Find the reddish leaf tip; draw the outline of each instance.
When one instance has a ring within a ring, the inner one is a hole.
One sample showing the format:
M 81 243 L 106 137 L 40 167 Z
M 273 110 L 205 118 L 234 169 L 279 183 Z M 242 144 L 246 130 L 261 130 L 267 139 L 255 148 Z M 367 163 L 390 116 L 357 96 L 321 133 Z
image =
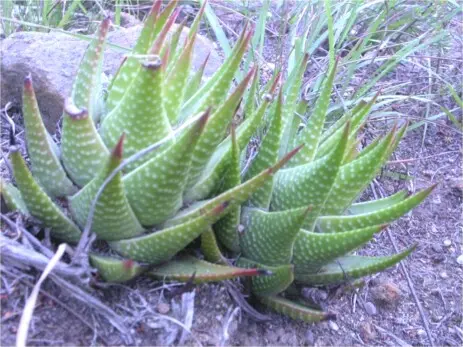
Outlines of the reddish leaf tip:
M 88 117 L 88 111 L 84 108 L 81 109 L 76 106 L 73 101 L 72 98 L 67 98 L 65 101 L 64 110 L 65 112 L 71 119 L 76 120 L 84 119 Z
M 273 272 L 267 269 L 257 269 L 258 274 L 260 275 L 269 276 L 273 275 Z
M 117 158 L 121 159 L 123 155 L 123 145 L 125 138 L 125 133 L 122 133 L 116 145 L 113 150 L 112 155 Z
M 127 259 L 123 261 L 123 266 L 124 270 L 129 271 L 133 269 L 134 265 L 135 265 L 133 260 L 129 259 Z
M 29 73 L 25 76 L 24 81 L 24 87 L 26 91 L 31 92 L 33 91 L 33 84 L 32 77 L 31 73 Z

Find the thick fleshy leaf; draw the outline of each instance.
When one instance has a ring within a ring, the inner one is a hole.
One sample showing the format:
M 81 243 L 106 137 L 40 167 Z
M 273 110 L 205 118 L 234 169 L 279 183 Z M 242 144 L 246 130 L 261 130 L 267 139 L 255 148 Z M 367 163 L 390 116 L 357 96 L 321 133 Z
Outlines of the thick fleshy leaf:
M 182 33 L 185 28 L 188 18 L 185 18 L 180 24 L 179 23 L 175 29 L 175 30 L 171 36 L 170 40 L 167 46 L 166 44 L 164 48 L 168 48 L 172 52 L 169 56 L 167 64 L 166 63 L 168 75 L 177 61 L 179 56 L 183 51 L 179 46 L 180 37 Z
M 141 67 L 137 55 L 143 55 L 147 54 L 154 41 L 165 24 L 170 15 L 177 5 L 177 1 L 172 1 L 159 16 L 159 11 L 163 0 L 156 0 L 153 5 L 145 21 L 140 35 L 130 56 L 125 59 L 118 72 L 108 89 L 108 97 L 106 103 L 107 113 L 113 110 L 123 98 L 129 87 L 137 75 Z
M 109 282 L 115 282 L 117 283 L 126 282 L 136 277 L 142 273 L 146 269 L 138 263 L 131 260 L 105 256 L 99 256 L 91 253 L 89 257 L 91 265 L 97 269 L 99 274 L 104 281 Z
M 210 107 L 216 109 L 226 97 L 230 88 L 232 82 L 239 68 L 243 56 L 246 50 L 252 35 L 252 32 L 247 32 L 247 25 L 243 30 L 242 34 L 235 45 L 230 55 L 215 74 L 204 84 L 201 87 L 182 107 L 180 113 L 179 120 L 182 121 L 196 112 L 205 110 Z
M 187 246 L 191 242 L 199 236 L 205 231 L 219 218 L 223 215 L 228 203 L 221 203 L 214 208 L 196 218 L 190 220 L 182 224 L 160 230 L 153 233 L 130 239 L 110 242 L 110 247 L 123 256 L 130 259 L 151 264 L 159 264 L 167 261 Z
M 334 214 L 335 215 L 343 213 L 352 203 L 365 188 L 375 176 L 383 164 L 387 160 L 388 148 L 392 145 L 395 129 L 386 136 L 367 154 L 359 157 L 355 160 L 341 167 L 325 204 L 323 211 L 324 215 Z
M 215 149 L 222 141 L 226 133 L 226 131 L 240 102 L 247 85 L 254 73 L 252 69 L 237 87 L 233 93 L 229 97 L 211 116 L 193 152 L 193 158 L 187 186 L 191 188 L 187 192 L 185 196 L 185 201 L 192 201 L 206 198 L 208 193 L 208 189 L 204 189 L 200 186 L 195 188 L 195 186 L 209 160 L 213 154 Z
M 92 226 L 91 231 L 95 233 L 99 239 L 108 240 L 115 240 L 127 238 L 138 235 L 144 230 L 136 218 L 127 198 L 125 192 L 120 171 L 106 186 L 98 200 L 92 221 Z M 83 229 L 86 225 L 89 211 L 93 201 L 99 189 L 108 176 L 119 166 L 122 160 L 123 142 L 125 136 L 122 136 L 113 151 L 104 168 L 98 173 L 94 179 L 85 186 L 75 195 L 70 198 L 70 209 L 76 221 Z
M 295 272 L 299 273 L 314 272 L 324 265 L 332 261 L 337 258 L 346 254 L 367 242 L 373 237 L 373 235 L 383 229 L 386 226 L 384 225 L 370 227 L 337 233 L 321 233 L 302 230 L 297 236 L 294 245 L 294 249 L 293 264 L 295 264 Z
M 309 217 L 304 221 L 304 227 L 308 230 L 312 230 L 314 222 L 320 213 L 330 192 L 338 174 L 344 155 L 346 142 L 348 138 L 349 130 L 349 122 L 344 128 L 344 134 L 342 139 L 334 149 L 326 156 L 309 163 L 295 167 L 280 171 L 275 177 L 274 189 L 272 198 L 271 209 L 277 211 L 312 205 L 313 210 Z
M 285 86 L 286 94 L 282 112 L 282 136 L 280 144 L 279 156 L 281 157 L 288 150 L 292 144 L 292 139 L 295 137 L 299 123 L 298 117 L 295 114 L 297 106 L 297 101 L 299 97 L 301 89 L 303 77 L 309 57 L 309 55 L 305 54 L 293 72 L 295 73 L 294 78 L 288 78 Z M 297 117 L 297 121 L 295 122 L 295 117 Z
M 277 266 L 268 266 L 246 258 L 240 257 L 237 263 L 238 266 L 249 268 L 250 267 L 255 267 L 266 271 L 268 273 L 252 278 L 252 283 L 251 290 L 256 295 L 275 295 L 287 289 L 294 279 L 293 265 L 288 264 Z
M 153 57 L 152 60 L 142 62 L 137 76 L 129 88 L 130 90 L 125 94 L 123 99 L 104 120 L 101 126 L 100 133 L 106 145 L 110 148 L 115 146 L 121 134 L 125 132 L 127 137 L 125 146 L 124 159 L 132 155 L 169 135 L 172 130 L 163 105 L 163 81 L 161 63 L 158 57 Z M 148 155 L 132 164 L 127 167 L 131 170 L 148 160 L 151 157 Z
M 216 207 L 224 202 L 229 201 L 230 205 L 226 212 L 228 212 L 231 207 L 244 203 L 255 191 L 257 189 L 270 178 L 300 150 L 300 146 L 289 153 L 276 164 L 273 166 L 265 170 L 258 175 L 244 183 L 217 196 L 214 199 L 196 202 L 189 207 L 180 212 L 173 218 L 165 222 L 165 226 L 177 225 L 184 222 L 201 215 L 202 211 L 208 211 Z
M 290 263 L 293 257 L 293 246 L 303 222 L 310 209 L 306 208 L 300 208 L 277 212 L 266 212 L 259 209 L 251 208 L 245 208 L 242 212 L 241 219 L 241 223 L 244 227 L 244 231 L 240 236 L 240 244 L 243 256 L 263 264 L 275 266 Z
M 163 151 L 124 177 L 124 183 L 129 201 L 139 221 L 144 225 L 148 226 L 160 223 L 171 217 L 180 209 L 183 204 L 182 198 L 192 158 L 192 154 L 199 137 L 208 121 L 209 113 L 205 112 L 196 122 L 179 137 L 176 141 Z
M 245 119 L 250 116 L 254 114 L 257 106 L 256 99 L 256 98 L 258 94 L 258 89 L 260 81 L 260 78 L 259 69 L 256 69 L 255 72 L 252 83 L 246 95 L 245 100 L 244 113 L 244 117 Z
M 265 168 L 274 164 L 278 159 L 282 133 L 283 133 L 283 125 L 282 118 L 283 100 L 282 91 L 280 91 L 276 107 L 270 124 L 270 128 L 265 135 L 260 146 L 259 151 L 256 157 L 253 161 L 246 175 L 246 179 L 252 178 Z M 260 207 L 266 209 L 269 207 L 273 189 L 273 183 L 274 179 L 272 178 L 254 193 L 250 201 L 253 206 Z
M 238 230 L 241 214 L 241 206 L 237 205 L 231 207 L 229 212 L 214 225 L 213 228 L 216 233 L 218 240 L 229 249 L 236 252 L 240 251 Z M 233 127 L 232 129 L 232 140 L 231 159 L 227 169 L 221 189 L 221 192 L 225 192 L 241 184 L 240 150 Z
M 296 281 L 301 283 L 313 285 L 325 285 L 339 283 L 352 280 L 379 272 L 396 264 L 409 255 L 417 246 L 413 246 L 400 253 L 390 256 L 375 257 L 357 256 L 348 256 L 340 258 L 333 262 L 323 267 L 317 273 L 299 274 L 296 275 Z
M 32 83 L 32 79 L 30 75 L 24 79 L 23 100 L 23 114 L 26 133 L 26 139 L 29 156 L 31 163 L 31 169 L 35 178 L 45 191 L 53 197 L 59 197 L 73 194 L 76 190 L 63 168 L 55 151 L 41 117 L 36 98 Z
M 55 205 L 49 197 L 34 179 L 18 149 L 15 146 L 10 149 L 10 158 L 12 165 L 16 183 L 26 206 L 31 215 L 43 223 L 43 226 L 51 229 L 52 236 L 64 241 L 74 243 L 78 241 L 81 233 L 79 229 L 61 210 L 57 205 Z
M 299 141 L 304 144 L 304 148 L 301 151 L 300 155 L 293 160 L 300 164 L 304 164 L 312 161 L 315 157 L 316 152 L 318 148 L 329 105 L 337 64 L 339 60 L 336 60 L 336 64 L 332 66 L 323 85 L 319 96 L 314 107 L 314 111 L 309 118 L 306 125 L 299 135 Z
M 388 197 L 380 199 L 356 203 L 350 206 L 347 212 L 352 215 L 361 214 L 372 212 L 385 208 L 389 207 L 404 200 L 409 196 L 407 190 L 402 190 Z
M 333 314 L 317 310 L 300 304 L 281 297 L 272 295 L 273 296 L 258 296 L 258 300 L 263 304 L 267 306 L 276 312 L 287 316 L 293 319 L 297 320 L 301 320 L 308 323 L 312 323 L 326 320 L 331 319 L 335 317 Z
M 2 178 L 0 178 L 0 194 L 3 198 L 9 211 L 17 211 L 21 213 L 26 216 L 28 216 L 29 212 L 19 190 L 9 182 L 4 182 Z
M 372 226 L 380 224 L 389 223 L 395 220 L 409 211 L 421 203 L 432 191 L 436 185 L 434 185 L 417 193 L 401 201 L 395 202 L 393 204 L 384 206 L 378 206 L 378 208 L 372 211 L 368 210 L 363 213 L 359 212 L 358 214 L 342 216 L 323 216 L 318 219 L 317 222 L 318 227 L 324 232 L 339 232 Z
M 258 269 L 248 269 L 230 266 L 215 264 L 198 259 L 191 256 L 185 256 L 177 259 L 173 260 L 150 271 L 149 274 L 159 279 L 165 279 L 186 282 L 190 280 L 194 277 L 193 283 L 215 282 L 242 277 L 247 277 L 259 275 L 262 272 Z
M 188 87 L 188 88 L 185 89 L 184 94 L 184 100 L 188 101 L 200 87 L 203 77 L 206 65 L 210 56 L 210 53 L 209 53 L 200 67 L 189 79 L 187 83 Z
M 85 109 L 78 109 L 71 99 L 67 99 L 65 103 L 63 126 L 63 132 L 61 142 L 62 158 L 63 164 L 67 172 L 74 182 L 80 186 L 83 186 L 92 180 L 106 162 L 108 157 L 108 151 L 96 130 L 94 123 Z
M 211 226 L 209 229 L 201 234 L 201 250 L 206 260 L 213 263 L 227 265 L 227 262 L 221 251 L 217 241 L 216 236 Z
M 95 38 L 88 47 L 79 67 L 73 86 L 71 97 L 77 107 L 82 109 L 86 109 L 91 118 L 96 121 L 99 119 L 98 108 L 99 98 L 102 98 L 101 89 L 101 70 L 103 59 L 104 46 L 111 21 L 110 21 L 109 17 L 103 20 L 97 33 Z

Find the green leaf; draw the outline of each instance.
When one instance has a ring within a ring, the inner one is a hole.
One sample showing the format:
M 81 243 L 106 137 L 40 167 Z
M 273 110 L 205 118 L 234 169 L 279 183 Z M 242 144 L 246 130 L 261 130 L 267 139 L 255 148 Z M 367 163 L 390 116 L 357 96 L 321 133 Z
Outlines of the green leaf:
M 159 16 L 159 11 L 163 0 L 156 0 L 153 5 L 145 21 L 140 35 L 131 54 L 123 62 L 118 72 L 108 89 L 108 95 L 106 103 L 107 112 L 112 111 L 123 98 L 141 67 L 139 63 L 138 55 L 146 55 L 148 51 L 159 34 L 161 30 L 167 30 L 173 23 L 172 18 L 174 21 L 176 16 L 171 16 L 167 25 L 166 24 L 168 18 L 177 5 L 175 0 L 170 3 Z
M 240 251 L 238 231 L 241 215 L 241 206 L 237 205 L 229 209 L 231 210 L 213 226 L 219 240 L 224 245 L 229 249 L 236 252 Z M 225 192 L 241 184 L 240 150 L 236 137 L 234 127 L 232 127 L 231 135 L 232 139 L 231 157 L 224 179 L 221 189 L 221 192 Z
M 255 267 L 259 269 L 266 270 L 267 273 L 252 278 L 252 283 L 251 290 L 256 295 L 275 295 L 287 289 L 294 279 L 293 265 L 288 264 L 277 266 L 268 266 L 246 258 L 240 257 L 237 262 L 237 265 L 248 268 L 250 267 L 254 268 Z
M 280 171 L 275 177 L 275 183 L 272 198 L 271 209 L 277 211 L 286 210 L 291 208 L 304 207 L 311 205 L 313 209 L 311 213 L 304 223 L 304 227 L 309 230 L 313 230 L 313 224 L 323 208 L 338 175 L 346 147 L 349 131 L 349 122 L 344 128 L 344 135 L 332 152 L 324 157 L 309 163 Z
M 78 241 L 81 233 L 78 227 L 63 213 L 59 207 L 55 205 L 49 197 L 38 184 L 33 177 L 19 151 L 18 147 L 14 146 L 10 149 L 10 158 L 12 165 L 16 183 L 26 206 L 31 215 L 41 221 L 46 228 L 51 228 L 51 235 L 56 238 L 67 242 L 74 243 Z
M 362 202 L 356 203 L 350 206 L 347 211 L 349 215 L 354 215 L 367 213 L 389 207 L 406 199 L 408 195 L 407 190 L 402 190 L 390 196 L 385 198 Z
M 210 228 L 201 234 L 201 250 L 206 260 L 215 263 L 220 264 L 227 265 L 226 259 L 223 255 L 218 244 L 214 231 Z
M 333 318 L 333 314 L 313 309 L 308 307 L 281 297 L 274 295 L 270 296 L 258 296 L 257 298 L 261 303 L 270 308 L 276 312 L 287 316 L 293 319 L 297 320 L 301 320 L 308 323 L 312 323 L 327 320 Z
M 206 198 L 210 192 L 210 185 L 203 186 L 202 182 L 205 179 L 200 176 L 216 148 L 222 141 L 226 132 L 228 124 L 230 124 L 243 95 L 246 87 L 254 73 L 253 68 L 226 101 L 212 114 L 193 152 L 192 166 L 189 173 L 188 186 L 189 188 L 185 195 L 185 201 L 192 201 Z
M 125 147 L 124 158 L 128 157 L 169 135 L 172 130 L 163 105 L 163 78 L 162 74 L 161 63 L 158 57 L 153 57 L 152 59 L 142 62 L 137 76 L 119 104 L 105 118 L 101 126 L 100 133 L 106 145 L 110 148 L 114 147 L 122 133 L 125 132 L 127 137 Z M 146 156 L 142 159 L 137 161 L 129 166 L 129 170 L 132 170 L 148 160 L 150 156 Z
M 352 280 L 379 272 L 393 266 L 413 252 L 417 245 L 415 245 L 400 253 L 390 256 L 375 257 L 357 256 L 348 256 L 340 258 L 333 262 L 323 267 L 317 273 L 299 274 L 296 275 L 296 281 L 302 283 L 312 285 L 326 285 L 339 283 Z
M 386 226 L 384 225 L 370 227 L 337 233 L 322 233 L 303 230 L 297 235 L 294 245 L 294 251 L 293 264 L 295 264 L 295 272 L 299 273 L 314 272 L 324 265 L 332 261 L 338 257 L 346 254 L 367 242 L 372 238 L 374 234 L 382 230 Z
M 53 197 L 72 195 L 76 190 L 72 183 L 68 178 L 52 146 L 51 140 L 42 120 L 33 88 L 31 75 L 24 79 L 23 102 L 23 114 L 26 133 L 26 141 L 33 174 L 35 178 L 47 193 Z
M 124 183 L 128 199 L 138 219 L 143 225 L 148 226 L 154 225 L 162 222 L 171 217 L 180 209 L 183 204 L 183 195 L 194 149 L 208 121 L 209 113 L 206 112 L 172 144 L 159 154 L 128 174 L 124 178 Z
M 134 238 L 123 240 L 110 242 L 110 247 L 123 256 L 130 259 L 151 264 L 159 264 L 167 261 L 187 246 L 191 242 L 208 229 L 210 225 L 223 215 L 228 203 L 221 203 L 214 208 L 196 218 L 190 220 L 184 223 L 160 230 L 149 234 Z
M 97 33 L 95 38 L 88 47 L 80 65 L 73 86 L 71 97 L 75 105 L 79 108 L 85 108 L 92 119 L 96 121 L 99 119 L 99 115 L 97 111 L 98 98 L 100 97 L 101 85 L 101 70 L 103 59 L 104 46 L 111 22 L 109 17 L 103 20 Z
M 282 118 L 283 100 L 282 91 L 280 91 L 275 111 L 273 115 L 269 129 L 265 135 L 261 144 L 257 155 L 246 174 L 245 179 L 249 179 L 255 176 L 265 168 L 274 164 L 278 159 L 282 133 L 283 129 Z M 273 183 L 274 179 L 273 178 L 269 180 L 252 195 L 250 203 L 254 206 L 266 209 L 269 207 L 273 189 Z
M 215 74 L 198 90 L 196 92 L 181 108 L 179 120 L 182 121 L 188 117 L 200 111 L 203 111 L 210 107 L 217 108 L 227 96 L 229 90 L 234 77 L 239 68 L 240 63 L 248 45 L 252 33 L 247 31 L 247 27 L 245 27 L 242 34 L 235 45 L 231 55 L 226 60 Z
M 325 122 L 326 116 L 330 102 L 330 98 L 337 66 L 339 59 L 338 59 L 329 72 L 327 77 L 321 89 L 321 91 L 314 108 L 313 112 L 304 128 L 300 133 L 298 137 L 300 143 L 304 145 L 300 155 L 294 159 L 299 164 L 303 164 L 311 162 L 315 157 L 320 141 L 320 139 Z
M 298 117 L 295 114 L 297 105 L 297 101 L 299 97 L 302 84 L 303 77 L 309 57 L 309 55 L 305 54 L 297 66 L 294 71 L 295 74 L 293 79 L 288 79 L 284 87 L 287 92 L 282 111 L 282 135 L 279 153 L 280 157 L 285 153 L 286 153 L 292 143 L 292 137 L 297 129 L 299 122 L 293 122 L 294 117 Z
M 242 277 L 256 276 L 261 272 L 257 269 L 245 269 L 232 266 L 228 266 L 210 263 L 190 256 L 183 256 L 169 262 L 150 271 L 149 274 L 156 278 L 164 280 L 165 279 L 186 282 L 190 280 L 194 277 L 193 283 L 218 282 L 220 281 Z
M 142 273 L 146 269 L 138 263 L 131 260 L 125 259 L 121 259 L 112 257 L 104 256 L 99 256 L 94 254 L 90 254 L 89 257 L 91 265 L 97 269 L 99 274 L 104 281 L 109 282 L 115 282 L 117 283 L 126 282 L 136 277 Z
M 0 180 L 0 194 L 4 199 L 7 207 L 9 211 L 18 211 L 25 216 L 29 216 L 29 212 L 19 190 L 9 182 L 5 182 L 1 177 Z
M 80 186 L 84 185 L 91 181 L 107 160 L 108 156 L 108 151 L 97 132 L 94 123 L 85 109 L 78 109 L 70 98 L 65 101 L 62 137 L 61 141 L 62 161 L 65 169 L 74 182 Z
M 205 68 L 207 64 L 208 60 L 210 56 L 210 53 L 209 53 L 200 67 L 189 79 L 187 83 L 188 87 L 188 88 L 185 89 L 184 94 L 184 100 L 186 101 L 190 100 L 190 99 L 193 95 L 200 87 L 203 77 Z
M 165 226 L 176 225 L 184 222 L 201 215 L 201 211 L 208 211 L 227 201 L 230 201 L 230 205 L 226 212 L 230 211 L 230 207 L 244 203 L 259 187 L 269 179 L 298 152 L 300 148 L 296 148 L 279 161 L 278 163 L 262 172 L 258 175 L 244 183 L 217 196 L 213 199 L 204 201 L 200 201 L 181 211 L 173 218 L 165 222 Z
M 98 200 L 93 218 L 91 231 L 97 235 L 99 239 L 108 240 L 115 240 L 132 237 L 138 235 L 144 230 L 136 218 L 127 198 L 125 192 L 120 171 L 106 186 Z M 70 198 L 70 208 L 72 213 L 80 227 L 84 228 L 86 224 L 91 205 L 99 189 L 103 183 L 108 177 L 120 164 L 122 160 L 122 156 L 124 136 L 122 135 L 106 164 L 93 180 L 86 185 L 75 195 Z
M 388 149 L 392 145 L 395 129 L 386 136 L 368 153 L 341 167 L 335 182 L 327 199 L 322 213 L 325 215 L 334 214 L 340 214 L 344 212 L 371 181 L 375 176 L 381 167 L 387 159 Z
M 417 193 L 401 201 L 395 202 L 392 204 L 388 204 L 384 207 L 380 206 L 379 208 L 372 211 L 366 210 L 365 212 L 346 216 L 322 216 L 317 221 L 319 228 L 324 232 L 339 232 L 356 229 L 392 222 L 418 205 L 432 192 L 436 185 L 434 185 Z
M 241 219 L 241 223 L 244 227 L 244 231 L 240 236 L 240 244 L 243 256 L 263 264 L 275 266 L 290 263 L 293 257 L 293 246 L 303 222 L 310 210 L 306 207 L 278 212 L 266 212 L 259 209 L 249 208 L 245 208 L 242 212 Z

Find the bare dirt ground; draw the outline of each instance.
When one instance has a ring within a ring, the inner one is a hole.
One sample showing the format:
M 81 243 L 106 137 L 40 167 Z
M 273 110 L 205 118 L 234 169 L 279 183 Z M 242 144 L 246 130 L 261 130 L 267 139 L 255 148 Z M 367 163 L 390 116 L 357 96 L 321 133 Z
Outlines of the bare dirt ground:
M 424 136 L 424 126 L 408 132 L 390 162 L 361 198 L 365 199 L 389 195 L 401 189 L 416 191 L 437 183 L 437 187 L 424 203 L 379 234 L 358 253 L 369 255 L 391 254 L 396 252 L 394 245 L 400 250 L 416 242 L 418 246 L 415 252 L 398 266 L 366 279 L 360 288 L 354 288 L 350 285 L 322 289 L 317 292 L 327 310 L 337 313 L 337 320 L 313 324 L 298 322 L 256 306 L 272 319 L 267 322 L 257 322 L 240 308 L 222 284 L 201 285 L 194 288 L 194 298 L 171 296 L 173 287 L 145 278 L 139 278 L 125 285 L 112 285 L 107 288 L 96 290 L 92 293 L 125 318 L 133 338 L 130 344 L 143 345 L 187 344 L 192 345 L 302 345 L 312 346 L 381 345 L 431 345 L 426 329 L 427 324 L 434 345 L 457 346 L 463 344 L 462 301 L 463 265 L 456 263 L 462 252 L 462 136 L 449 121 L 439 119 L 429 123 Z M 128 341 L 95 312 L 72 298 L 51 282 L 46 282 L 39 297 L 32 321 L 28 340 L 30 345 L 125 345 Z M 2 266 L 1 293 L 1 346 L 13 345 L 24 303 L 40 273 L 32 271 L 23 272 L 21 276 Z M 409 79 L 415 87 L 408 92 L 419 94 L 425 77 L 410 72 L 408 65 L 399 68 L 399 73 L 389 76 L 386 83 L 397 83 Z M 393 124 L 382 120 L 372 120 L 365 129 L 368 142 Z M 415 120 L 423 118 L 425 107 L 410 101 L 396 106 Z M 187 312 L 193 312 L 191 334 L 182 334 L 184 330 L 172 318 L 184 323 Z M 270 61 L 274 49 L 270 46 L 265 53 Z M 8 171 L 2 167 L 2 176 Z

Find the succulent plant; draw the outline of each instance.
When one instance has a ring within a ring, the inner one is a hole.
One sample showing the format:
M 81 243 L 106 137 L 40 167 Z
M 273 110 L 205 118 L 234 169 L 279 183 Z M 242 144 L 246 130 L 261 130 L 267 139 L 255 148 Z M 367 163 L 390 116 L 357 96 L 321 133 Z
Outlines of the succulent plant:
M 279 74 L 260 92 L 257 65 L 232 87 L 251 36 L 251 29 L 246 25 L 230 55 L 212 77 L 202 83 L 202 69 L 193 73 L 190 68 L 195 40 L 204 7 L 199 11 L 183 46 L 176 31 L 169 40 L 167 35 L 178 14 L 173 1 L 161 11 L 161 1 L 156 1 L 144 24 L 140 37 L 131 54 L 127 55 L 106 91 L 102 90 L 100 78 L 103 49 L 110 22 L 105 18 L 82 60 L 72 92 L 64 107 L 61 143 L 59 149 L 43 126 L 30 75 L 24 79 L 23 112 L 31 171 L 12 140 L 10 156 L 16 184 L 2 182 L 2 194 L 9 208 L 34 217 L 50 230 L 53 238 L 75 244 L 89 219 L 96 238 L 107 242 L 115 255 L 90 253 L 90 261 L 104 280 L 122 282 L 144 273 L 154 277 L 179 281 L 193 279 L 195 283 L 249 276 L 252 291 L 259 301 L 273 309 L 296 319 L 316 321 L 328 318 L 328 314 L 291 300 L 286 293 L 294 283 L 321 285 L 343 282 L 380 271 L 397 263 L 412 251 L 413 247 L 393 256 L 367 257 L 353 255 L 352 251 L 367 242 L 387 225 L 416 206 L 431 192 L 433 186 L 410 196 L 405 190 L 379 200 L 354 203 L 399 143 L 407 127 L 395 128 L 359 151 L 357 137 L 377 97 L 360 102 L 328 127 L 325 121 L 337 66 L 331 66 L 323 83 L 320 94 L 313 107 L 299 97 L 308 56 L 301 56 L 291 76 L 281 87 Z M 204 260 L 189 256 L 187 246 L 199 237 Z M 264 134 L 255 157 L 249 157 L 250 142 L 258 131 Z M 232 125 L 236 111 L 245 109 L 245 119 L 237 126 Z M 311 115 L 302 126 L 298 114 L 302 111 Z M 89 217 L 92 203 L 98 197 L 94 214 Z M 233 265 L 229 257 L 240 255 Z

